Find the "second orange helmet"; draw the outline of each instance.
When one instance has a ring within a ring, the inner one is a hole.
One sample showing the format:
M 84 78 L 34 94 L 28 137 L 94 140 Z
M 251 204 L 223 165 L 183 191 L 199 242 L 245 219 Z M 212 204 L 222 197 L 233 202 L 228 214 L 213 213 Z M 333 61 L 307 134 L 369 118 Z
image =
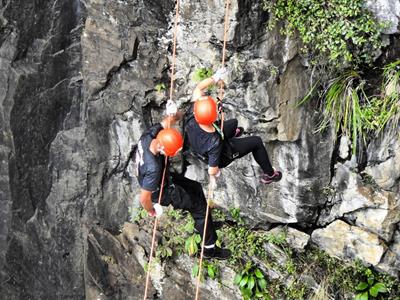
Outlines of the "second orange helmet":
M 177 129 L 171 128 L 166 128 L 168 129 L 164 129 L 159 132 L 156 138 L 159 142 L 163 148 L 163 150 L 166 156 L 174 156 L 182 149 L 183 145 L 183 139 L 181 134 Z
M 215 101 L 212 97 L 208 96 L 199 99 L 199 100 L 195 101 L 193 110 L 194 116 L 196 120 L 199 124 L 206 125 L 210 125 L 217 120 L 218 115 L 217 110 L 217 106 Z

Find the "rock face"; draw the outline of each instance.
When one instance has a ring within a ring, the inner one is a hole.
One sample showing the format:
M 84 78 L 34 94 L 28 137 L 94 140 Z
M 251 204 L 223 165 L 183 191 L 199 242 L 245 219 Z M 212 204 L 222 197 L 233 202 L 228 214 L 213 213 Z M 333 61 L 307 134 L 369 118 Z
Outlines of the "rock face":
M 3 1 L 0 10 L 0 285 L 4 299 L 142 299 L 142 290 L 139 286 L 149 246 L 149 231 L 129 228 L 129 237 L 116 234 L 128 217 L 130 207 L 137 206 L 138 185 L 133 176 L 130 151 L 144 129 L 160 120 L 167 99 L 166 91 L 156 92 L 155 87 L 159 82 L 169 86 L 172 28 L 174 1 L 130 1 L 82 0 L 20 1 Z M 381 191 L 372 191 L 346 167 L 338 166 L 335 178 L 339 195 L 328 203 L 322 191 L 332 180 L 331 165 L 336 140 L 331 131 L 314 135 L 313 130 L 318 116 L 311 103 L 297 108 L 296 101 L 306 94 L 311 83 L 309 71 L 298 54 L 297 41 L 279 35 L 278 30 L 267 32 L 264 27 L 268 17 L 257 1 L 232 1 L 228 36 L 227 61 L 231 79 L 226 90 L 225 105 L 228 117 L 236 117 L 245 129 L 245 134 L 261 136 L 275 168 L 283 172 L 282 181 L 269 186 L 259 185 L 259 168 L 249 154 L 226 168 L 214 194 L 215 202 L 225 208 L 239 207 L 254 225 L 266 226 L 270 223 L 293 223 L 310 228 L 315 224 L 329 226 L 313 233 L 313 240 L 323 248 L 340 250 L 342 257 L 358 257 L 396 275 L 399 270 L 399 142 L 395 136 L 386 136 L 373 142 L 368 150 L 368 172 L 380 186 Z M 187 107 L 194 84 L 192 74 L 199 67 L 220 67 L 223 31 L 223 1 L 182 1 L 178 35 L 175 97 L 182 107 Z M 153 286 L 151 293 L 167 298 L 187 299 L 193 293 L 193 282 L 185 278 L 190 270 L 184 266 L 190 259 L 183 258 L 174 265 L 165 267 L 164 286 Z M 204 285 L 202 292 L 209 299 L 236 299 L 239 294 L 236 288 L 222 289 L 215 295 L 212 286 Z M 185 174 L 207 184 L 206 167 L 193 159 Z M 353 242 L 360 246 L 345 249 L 333 244 L 324 231 L 335 229 L 343 231 L 342 243 Z M 376 250 L 372 256 L 365 252 L 365 244 Z M 308 237 L 302 236 L 299 249 L 307 243 Z M 232 273 L 228 269 L 225 280 L 230 280 Z M 340 222 L 336 218 L 345 218 L 348 223 Z
M 281 182 L 272 186 L 260 186 L 259 181 L 260 169 L 250 155 L 237 161 L 223 171 L 223 177 L 214 196 L 216 202 L 224 207 L 237 206 L 257 223 L 266 222 L 303 223 L 312 222 L 316 216 L 316 208 L 320 202 L 318 187 L 329 185 L 330 178 L 329 167 L 331 161 L 322 157 L 329 157 L 333 151 L 333 137 L 329 132 L 316 135 L 306 129 L 314 126 L 313 115 L 305 117 L 310 107 L 296 108 L 296 101 L 304 96 L 309 86 L 308 76 L 297 54 L 297 43 L 272 32 L 266 33 L 264 27 L 268 17 L 260 8 L 258 4 L 247 1 L 232 2 L 230 14 L 231 19 L 228 35 L 227 67 L 230 71 L 229 81 L 224 102 L 227 112 L 227 118 L 237 118 L 247 134 L 258 135 L 265 141 L 273 166 L 284 173 Z M 181 100 L 186 101 L 195 85 L 194 81 L 188 81 L 197 68 L 214 66 L 214 70 L 220 66 L 223 31 L 221 21 L 225 14 L 220 7 L 222 3 L 214 2 L 182 3 L 181 31 L 178 36 L 177 76 L 180 83 L 179 91 L 185 93 Z M 204 170 L 204 165 L 197 163 L 197 171 Z
M 313 232 L 312 239 L 316 244 L 333 256 L 341 258 L 350 258 L 354 259 L 357 258 L 369 264 L 376 265 L 380 262 L 383 255 L 386 249 L 379 239 L 377 235 L 369 233 L 357 227 L 348 225 L 348 224 L 339 220 L 330 224 L 324 229 L 318 229 Z
M 333 184 L 337 192 L 329 209 L 329 216 L 321 215 L 319 222 L 322 226 L 336 219 L 343 217 L 358 226 L 366 229 L 377 234 L 383 239 L 387 241 L 391 240 L 396 226 L 400 221 L 400 199 L 399 194 L 383 190 L 374 190 L 372 186 L 362 181 L 361 176 L 355 173 L 345 164 L 338 164 Z
M 367 7 L 372 11 L 379 21 L 385 24 L 386 28 L 384 29 L 384 33 L 389 34 L 399 33 L 398 23 L 399 25 L 400 11 L 400 5 L 399 1 L 393 0 L 367 0 Z
M 398 138 L 398 132 L 390 132 L 387 130 L 381 136 L 369 145 L 368 150 L 368 164 L 366 171 L 376 182 L 381 188 L 398 193 L 400 192 L 400 142 Z
M 80 217 L 84 196 L 79 189 L 85 182 L 85 169 L 79 169 L 87 163 L 84 157 L 75 153 L 84 148 L 84 131 L 78 128 L 82 97 L 82 79 L 79 73 L 81 68 L 81 46 L 80 41 L 83 7 L 79 1 L 54 1 L 44 2 L 8 1 L 1 9 L 1 96 L 1 131 L 0 145 L 2 161 L 1 194 L 1 204 L 0 262 L 3 297 L 7 299 L 59 297 L 67 296 L 76 297 L 84 295 L 82 258 L 79 254 L 82 250 Z M 60 152 L 54 153 L 55 148 Z M 72 177 L 59 177 L 67 175 Z

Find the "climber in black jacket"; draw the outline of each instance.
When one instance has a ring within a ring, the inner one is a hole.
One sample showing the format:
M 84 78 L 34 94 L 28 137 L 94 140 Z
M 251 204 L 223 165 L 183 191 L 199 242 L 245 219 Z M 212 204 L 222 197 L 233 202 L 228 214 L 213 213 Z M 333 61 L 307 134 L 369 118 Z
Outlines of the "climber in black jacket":
M 163 119 L 161 123 L 156 124 L 143 133 L 137 146 L 135 161 L 138 169 L 138 181 L 141 188 L 140 195 L 140 201 L 144 209 L 153 217 L 160 217 L 163 211 L 162 207 L 158 204 L 158 201 L 165 161 L 165 155 L 173 156 L 180 151 L 183 142 L 180 133 L 175 129 L 165 129 L 167 124 L 172 125 L 183 115 L 180 112 L 176 113 L 176 106 L 172 110 L 167 105 L 167 113 L 169 116 Z M 182 209 L 190 212 L 195 222 L 195 227 L 198 232 L 202 234 L 204 229 L 207 203 L 201 184 L 176 173 L 170 173 L 167 166 L 161 201 L 162 206 L 167 206 L 170 204 L 176 209 Z M 230 251 L 226 249 L 220 248 L 215 245 L 217 238 L 215 230 L 217 225 L 212 222 L 211 212 L 208 217 L 207 228 L 205 239 L 205 243 L 204 256 L 210 258 L 227 259 L 230 255 Z M 175 115 L 170 114 L 171 110 Z
M 189 141 L 189 147 L 197 156 L 202 158 L 207 162 L 209 167 L 208 171 L 210 175 L 218 177 L 220 173 L 220 169 L 225 167 L 235 160 L 244 156 L 251 152 L 254 158 L 263 171 L 260 180 L 263 183 L 267 184 L 278 181 L 282 178 L 281 172 L 273 169 L 270 162 L 268 155 L 261 138 L 257 136 L 253 136 L 238 138 L 243 133 L 243 128 L 238 127 L 238 121 L 235 119 L 226 120 L 223 124 L 223 133 L 216 122 L 217 116 L 217 105 L 212 103 L 216 101 L 205 95 L 204 91 L 212 84 L 216 84 L 226 76 L 226 68 L 221 68 L 212 77 L 205 79 L 199 83 L 193 91 L 192 102 L 194 102 L 192 109 L 186 116 L 185 129 L 186 135 Z

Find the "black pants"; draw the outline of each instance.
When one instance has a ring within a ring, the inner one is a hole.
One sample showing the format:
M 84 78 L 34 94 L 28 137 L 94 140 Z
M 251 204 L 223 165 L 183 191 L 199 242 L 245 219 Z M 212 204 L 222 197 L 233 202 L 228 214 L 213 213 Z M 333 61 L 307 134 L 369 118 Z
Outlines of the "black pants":
M 165 191 L 166 195 L 162 198 L 161 205 L 167 205 L 171 204 L 175 209 L 180 209 L 188 211 L 194 219 L 196 229 L 202 236 L 204 229 L 206 212 L 207 202 L 201 184 L 176 173 L 171 173 L 172 184 Z M 209 212 L 207 226 L 207 230 L 205 238 L 205 245 L 211 245 L 215 243 L 217 239 L 217 235 L 213 226 L 212 217 L 209 209 Z M 157 203 L 158 199 L 151 199 Z
M 229 139 L 230 144 L 234 152 L 237 152 L 237 156 L 233 159 L 221 159 L 219 167 L 222 168 L 227 166 L 235 160 L 244 156 L 251 152 L 253 156 L 256 161 L 260 166 L 262 168 L 263 172 L 271 176 L 274 172 L 264 145 L 263 142 L 259 136 L 254 136 L 239 138 L 234 138 L 235 133 L 238 126 L 238 122 L 237 119 L 231 119 L 224 121 L 223 130 L 225 141 Z

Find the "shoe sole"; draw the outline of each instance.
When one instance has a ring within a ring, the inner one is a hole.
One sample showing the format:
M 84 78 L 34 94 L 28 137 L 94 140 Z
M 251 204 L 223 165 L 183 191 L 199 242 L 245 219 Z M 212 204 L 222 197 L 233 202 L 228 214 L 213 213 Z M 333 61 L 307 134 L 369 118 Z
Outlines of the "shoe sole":
M 265 180 L 261 178 L 260 181 L 265 184 L 269 184 L 271 183 L 280 181 L 282 179 L 282 175 L 279 175 L 281 176 L 277 179 Z

